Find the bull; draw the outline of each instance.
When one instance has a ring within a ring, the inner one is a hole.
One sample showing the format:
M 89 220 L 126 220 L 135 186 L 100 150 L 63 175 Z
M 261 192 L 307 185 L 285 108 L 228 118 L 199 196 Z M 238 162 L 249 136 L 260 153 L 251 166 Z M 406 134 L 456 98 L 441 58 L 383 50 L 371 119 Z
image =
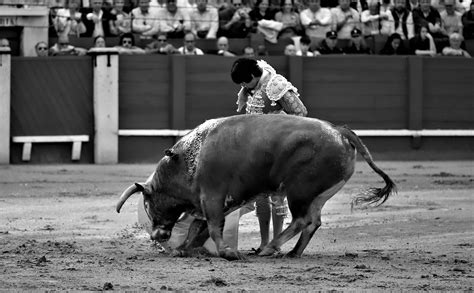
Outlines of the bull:
M 376 166 L 367 148 L 358 136 L 346 126 L 336 126 L 328 122 L 312 118 L 270 114 L 266 115 L 242 115 L 208 120 L 183 137 L 172 147 L 165 151 L 165 155 L 158 163 L 155 171 L 146 182 L 133 184 L 123 192 L 116 206 L 117 213 L 129 197 L 138 192 L 143 192 L 145 209 L 152 224 L 151 238 L 160 242 L 167 241 L 176 222 L 183 213 L 189 213 L 197 217 L 190 228 L 187 240 L 179 249 L 185 251 L 202 244 L 204 234 L 211 237 L 215 244 L 219 256 L 230 260 L 243 258 L 241 254 L 224 243 L 222 234 L 226 214 L 253 200 L 261 193 L 285 192 L 292 220 L 289 226 L 266 246 L 258 255 L 270 255 L 278 251 L 283 244 L 301 232 L 300 238 L 292 250 L 287 253 L 287 257 L 300 257 L 321 223 L 321 211 L 326 202 L 342 188 L 354 172 L 357 152 L 359 152 L 372 169 L 384 179 L 385 186 L 381 188 L 371 188 L 355 198 L 355 204 L 383 204 L 396 190 L 396 186 L 389 176 Z

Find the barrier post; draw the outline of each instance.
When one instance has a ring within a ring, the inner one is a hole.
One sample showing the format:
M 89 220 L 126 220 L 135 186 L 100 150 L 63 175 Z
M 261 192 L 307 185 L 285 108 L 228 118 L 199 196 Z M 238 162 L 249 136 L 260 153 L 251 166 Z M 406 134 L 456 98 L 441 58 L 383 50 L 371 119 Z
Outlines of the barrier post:
M 11 107 L 11 51 L 9 47 L 0 47 L 0 164 L 9 164 L 10 160 L 10 125 L 11 113 L 10 115 Z
M 119 110 L 118 97 L 118 51 L 113 48 L 92 48 L 89 52 L 93 60 L 93 94 L 94 116 L 94 126 L 95 130 L 94 143 L 94 162 L 98 164 L 113 164 L 118 163 L 118 134 L 119 124 L 118 114 Z

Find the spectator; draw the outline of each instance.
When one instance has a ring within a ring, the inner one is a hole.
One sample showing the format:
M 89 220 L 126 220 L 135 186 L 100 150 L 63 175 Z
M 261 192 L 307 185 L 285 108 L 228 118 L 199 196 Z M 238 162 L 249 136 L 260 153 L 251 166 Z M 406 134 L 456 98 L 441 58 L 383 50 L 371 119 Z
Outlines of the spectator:
M 350 32 L 355 28 L 360 28 L 360 16 L 357 10 L 350 7 L 350 0 L 339 0 L 339 6 L 331 9 L 333 21 L 333 30 L 337 31 L 338 39 L 343 40 L 349 41 L 351 38 Z
M 393 8 L 392 0 L 383 0 L 380 2 L 380 6 L 379 9 L 381 13 L 386 13 L 391 9 Z
M 274 20 L 275 18 L 275 12 L 274 10 L 269 8 L 269 0 L 257 0 L 255 4 L 255 6 L 249 13 L 250 19 L 255 23 L 256 23 L 261 20 Z
M 86 54 L 87 50 L 83 48 L 73 47 L 75 46 L 70 45 L 68 35 L 62 35 L 58 37 L 57 43 L 52 46 L 49 50 L 49 55 L 54 56 L 61 56 L 70 55 L 81 56 Z
M 150 54 L 166 54 L 166 55 L 178 53 L 177 49 L 171 44 L 167 42 L 167 37 L 166 33 L 160 32 L 162 33 L 158 33 L 157 38 L 146 46 L 145 51 Z
M 364 37 L 375 36 L 381 34 L 386 36 L 390 35 L 391 24 L 388 20 L 390 11 L 384 12 L 380 11 L 380 3 L 376 0 L 368 0 L 368 9 L 361 12 L 361 17 L 362 29 Z
M 221 30 L 227 37 L 234 38 L 244 38 L 248 36 L 250 32 L 256 31 L 250 18 L 249 14 L 252 9 L 250 4 L 250 0 L 233 0 L 233 5 L 236 9 L 230 21 L 224 24 Z
M 40 57 L 44 57 L 48 56 L 48 47 L 46 42 L 42 41 L 39 41 L 35 46 L 35 51 L 37 56 Z
M 162 11 L 158 8 L 154 8 L 150 7 L 150 0 L 138 0 L 138 7 L 134 8 L 131 13 L 132 21 L 132 32 L 140 35 L 140 38 L 145 39 L 151 39 L 153 35 L 157 34 L 160 30 L 159 13 L 158 11 Z
M 300 17 L 301 23 L 305 30 L 305 34 L 310 37 L 315 45 L 319 44 L 325 37 L 327 32 L 331 31 L 332 20 L 332 16 L 331 11 L 327 8 L 321 7 L 321 0 L 309 0 L 308 8 L 300 12 Z
M 282 30 L 280 32 L 280 36 L 295 32 L 296 35 L 301 35 L 302 31 L 301 23 L 300 22 L 300 18 L 297 12 L 294 4 L 294 0 L 281 0 L 281 10 L 275 14 L 275 20 L 283 24 Z
M 227 37 L 221 36 L 223 37 L 218 38 L 218 39 L 216 43 L 216 50 L 214 50 L 208 53 L 210 53 L 228 57 L 233 57 L 237 55 L 233 52 L 229 50 L 229 41 Z
M 268 50 L 267 49 L 265 45 L 261 44 L 257 46 L 257 56 L 269 56 Z
M 128 55 L 143 54 L 147 53 L 143 49 L 136 46 L 135 45 L 135 39 L 132 33 L 126 33 L 121 36 L 119 41 L 119 45 L 115 46 L 115 47 L 120 55 Z
M 439 13 L 435 8 L 431 6 L 430 0 L 420 0 L 420 5 L 413 10 L 413 18 L 415 26 L 415 33 L 419 33 L 419 31 L 422 25 L 427 24 L 428 26 L 430 35 L 434 38 L 435 44 L 437 48 L 437 52 L 440 52 L 442 48 L 448 44 L 448 39 L 447 35 L 443 34 L 441 27 L 441 17 Z
M 296 48 L 294 44 L 289 44 L 285 47 L 284 51 L 284 55 L 291 56 L 296 56 Z
M 388 21 L 390 24 L 390 29 L 389 34 L 397 33 L 401 36 L 403 40 L 408 40 L 414 37 L 414 30 L 413 19 L 411 11 L 406 8 L 406 0 L 394 0 L 394 4 L 395 4 L 393 8 L 389 10 L 388 15 Z
M 0 47 L 5 47 L 3 48 L 7 47 L 10 47 L 10 44 L 8 39 L 4 38 L 0 39 Z
M 351 41 L 349 45 L 350 46 L 346 48 L 345 53 L 348 54 L 372 54 L 371 50 L 370 49 L 367 45 L 363 37 L 362 36 L 362 31 L 356 28 L 351 32 Z
M 176 0 L 167 0 L 166 5 L 166 9 L 162 9 L 159 14 L 160 24 L 160 31 L 167 33 L 168 38 L 183 38 L 186 32 L 191 32 L 191 24 L 188 15 L 179 8 L 176 4 Z
M 381 55 L 409 55 L 409 50 L 407 50 L 401 37 L 399 33 L 392 33 L 394 34 L 390 35 L 381 51 L 380 52 Z
M 68 0 L 64 3 L 66 4 L 66 8 L 61 8 L 56 11 L 56 15 L 53 20 L 53 24 L 55 31 L 56 29 L 57 36 L 64 35 L 72 35 L 78 37 L 82 34 L 86 32 L 86 27 L 82 20 L 82 14 L 79 10 L 80 6 L 80 0 Z
M 196 38 L 194 34 L 190 32 L 189 32 L 185 34 L 184 39 L 184 46 L 183 46 L 178 49 L 178 53 L 182 55 L 204 55 L 203 51 L 195 46 L 195 42 Z
M 256 56 L 254 48 L 250 46 L 246 46 L 245 48 L 244 46 L 243 53 L 242 57 L 251 58 L 255 58 Z
M 461 56 L 469 58 L 471 58 L 471 55 L 465 50 L 461 48 L 461 45 L 464 40 L 463 36 L 461 34 L 457 33 L 452 33 L 449 37 L 449 46 L 443 48 L 442 53 L 443 56 Z
M 224 36 L 229 37 L 229 28 L 225 28 L 226 24 L 230 22 L 232 18 L 238 7 L 240 7 L 242 4 L 241 0 L 232 0 L 234 1 L 224 2 L 223 5 L 218 9 L 219 29 L 218 27 L 217 37 Z
M 197 7 L 193 10 L 190 16 L 191 26 L 191 30 L 198 38 L 205 39 L 215 39 L 218 29 L 219 22 L 217 9 L 213 6 L 209 5 L 207 0 L 196 0 Z
M 103 36 L 112 36 L 110 32 L 109 22 L 115 18 L 112 14 L 102 8 L 103 0 L 91 0 L 91 8 L 84 9 L 82 16 L 82 21 L 86 28 L 86 32 L 80 35 L 83 37 L 95 37 L 100 35 Z
M 114 0 L 113 5 L 111 12 L 113 16 L 109 23 L 110 30 L 112 35 L 119 36 L 124 33 L 128 33 L 131 32 L 131 15 L 123 10 L 124 4 L 124 0 Z
M 104 37 L 102 36 L 97 36 L 94 38 L 94 42 L 93 47 L 96 48 L 105 48 L 106 46 L 106 42 Z
M 307 36 L 305 35 L 301 37 L 300 42 L 300 50 L 297 50 L 296 55 L 299 56 L 304 56 L 311 57 L 317 55 L 321 55 L 316 50 L 316 54 L 310 51 L 311 43 L 311 39 Z
M 321 42 L 321 46 L 317 49 L 318 52 L 323 55 L 334 54 L 343 54 L 343 50 L 341 49 L 337 46 L 338 40 L 338 35 L 336 31 L 330 31 L 326 33 L 326 38 Z
M 433 39 L 431 35 L 429 34 L 427 25 L 423 25 L 420 29 L 420 32 L 417 34 L 409 41 L 411 53 L 415 55 L 422 56 L 436 56 L 436 47 Z
M 466 11 L 463 15 L 462 17 L 463 29 L 463 35 L 466 40 L 473 39 L 474 39 L 474 1 L 472 1 L 470 5 L 470 10 Z
M 463 33 L 462 14 L 455 10 L 455 0 L 444 0 L 444 4 L 445 10 L 440 12 L 441 22 L 441 32 L 448 36 L 455 32 L 459 33 Z

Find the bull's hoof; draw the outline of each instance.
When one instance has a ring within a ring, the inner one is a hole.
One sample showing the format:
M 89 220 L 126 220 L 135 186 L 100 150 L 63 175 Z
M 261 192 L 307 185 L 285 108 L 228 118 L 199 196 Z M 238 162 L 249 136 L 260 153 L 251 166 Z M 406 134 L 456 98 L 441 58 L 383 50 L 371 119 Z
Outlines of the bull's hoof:
M 173 249 L 171 253 L 171 256 L 174 257 L 185 257 L 189 256 L 189 252 L 184 250 L 177 249 Z
M 292 251 L 288 252 L 288 253 L 284 255 L 284 258 L 298 258 L 302 255 L 300 255 L 293 251 Z
M 262 256 L 272 256 L 276 254 L 277 253 L 279 253 L 279 250 L 272 247 L 268 247 L 268 246 L 266 247 L 257 255 Z
M 236 250 L 229 248 L 224 249 L 226 250 L 220 251 L 219 256 L 225 259 L 230 261 L 239 260 L 246 260 L 246 258 Z

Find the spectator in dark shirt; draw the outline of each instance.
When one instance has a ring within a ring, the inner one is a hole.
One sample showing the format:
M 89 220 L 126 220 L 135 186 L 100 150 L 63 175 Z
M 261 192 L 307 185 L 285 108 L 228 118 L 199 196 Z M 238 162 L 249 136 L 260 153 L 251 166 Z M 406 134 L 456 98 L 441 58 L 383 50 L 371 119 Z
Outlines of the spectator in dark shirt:
M 473 39 L 474 39 L 474 1 L 472 1 L 470 5 L 470 10 L 466 11 L 463 15 L 462 17 L 463 29 L 463 35 L 466 40 Z
M 351 40 L 349 45 L 345 51 L 346 54 L 372 54 L 371 50 L 370 49 L 365 42 L 365 40 L 363 39 L 361 30 L 360 30 L 356 28 L 351 31 Z
M 392 33 L 394 34 L 390 35 L 380 53 L 382 55 L 409 55 L 410 53 L 408 49 L 405 46 L 400 34 L 396 33 Z
M 82 10 L 82 21 L 86 28 L 86 32 L 80 35 L 83 37 L 95 37 L 101 35 L 107 37 L 112 35 L 110 29 L 109 22 L 117 18 L 109 12 L 102 8 L 103 4 L 103 0 L 91 0 L 91 8 L 86 8 Z
M 275 18 L 275 11 L 270 8 L 269 5 L 269 0 L 257 0 L 255 6 L 249 14 L 251 20 L 255 23 L 259 21 L 264 19 L 269 20 L 274 20 Z
M 428 25 L 422 25 L 419 33 L 418 33 L 409 41 L 411 53 L 420 56 L 436 56 L 436 49 L 434 41 L 428 31 Z
M 442 30 L 442 26 L 441 17 L 437 9 L 432 6 L 430 0 L 420 0 L 419 7 L 413 9 L 413 21 L 415 25 L 415 34 L 418 34 L 420 30 L 422 25 L 427 25 L 430 33 L 434 40 L 437 48 L 437 52 L 440 52 L 443 47 L 448 43 L 448 39 L 447 35 L 443 34 Z
M 343 50 L 338 47 L 337 44 L 338 40 L 338 36 L 336 31 L 330 31 L 326 33 L 326 38 L 321 42 L 321 46 L 317 49 L 318 52 L 323 55 L 334 54 L 343 54 Z

